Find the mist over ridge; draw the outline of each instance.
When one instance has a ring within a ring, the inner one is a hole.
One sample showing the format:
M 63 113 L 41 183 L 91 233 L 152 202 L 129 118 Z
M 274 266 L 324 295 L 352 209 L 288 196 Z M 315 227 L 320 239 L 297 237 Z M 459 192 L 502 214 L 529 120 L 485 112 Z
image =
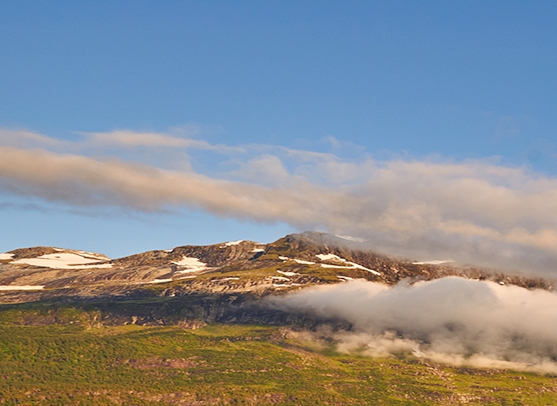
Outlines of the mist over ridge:
M 326 318 L 344 320 L 352 325 L 351 331 L 319 330 L 313 335 L 314 339 L 334 339 L 340 351 L 354 352 L 372 356 L 384 356 L 395 353 L 406 352 L 419 357 L 452 364 L 519 369 L 557 374 L 557 293 L 540 290 L 529 290 L 515 286 L 505 286 L 489 281 L 477 281 L 454 277 L 447 277 L 441 279 L 419 282 L 412 285 L 402 282 L 392 287 L 364 280 L 356 280 L 332 286 L 317 286 L 284 296 L 266 298 L 270 305 L 289 311 L 302 311 Z

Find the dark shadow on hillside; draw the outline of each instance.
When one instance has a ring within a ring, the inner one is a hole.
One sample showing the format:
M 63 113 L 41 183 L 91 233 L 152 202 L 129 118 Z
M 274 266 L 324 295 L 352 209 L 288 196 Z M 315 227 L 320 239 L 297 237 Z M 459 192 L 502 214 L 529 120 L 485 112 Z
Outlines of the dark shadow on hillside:
M 249 294 L 203 293 L 195 292 L 173 297 L 115 297 L 103 299 L 85 299 L 72 296 L 51 298 L 51 299 L 25 303 L 0 305 L 0 323 L 9 323 L 27 325 L 73 324 L 88 327 L 112 326 L 133 324 L 144 326 L 182 326 L 186 328 L 196 328 L 210 323 L 264 325 L 285 325 L 312 328 L 325 322 L 334 324 L 344 329 L 349 329 L 350 325 L 341 321 L 321 318 L 302 312 L 289 312 L 268 306 L 262 298 Z

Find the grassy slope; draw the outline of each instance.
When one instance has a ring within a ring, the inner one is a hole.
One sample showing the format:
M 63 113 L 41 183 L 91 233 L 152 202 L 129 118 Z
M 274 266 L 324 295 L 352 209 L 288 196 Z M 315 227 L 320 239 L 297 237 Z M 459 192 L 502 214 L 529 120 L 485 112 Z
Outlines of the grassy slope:
M 0 404 L 63 405 L 240 404 L 314 405 L 318 404 L 373 405 L 464 404 L 488 405 L 547 405 L 557 403 L 557 380 L 552 377 L 508 371 L 493 371 L 449 367 L 408 358 L 372 359 L 335 353 L 332 349 L 313 349 L 309 343 L 284 338 L 279 327 L 212 325 L 196 330 L 187 330 L 176 327 L 141 327 L 132 325 L 115 327 L 86 328 L 77 325 L 20 326 L 6 320 L 0 327 Z

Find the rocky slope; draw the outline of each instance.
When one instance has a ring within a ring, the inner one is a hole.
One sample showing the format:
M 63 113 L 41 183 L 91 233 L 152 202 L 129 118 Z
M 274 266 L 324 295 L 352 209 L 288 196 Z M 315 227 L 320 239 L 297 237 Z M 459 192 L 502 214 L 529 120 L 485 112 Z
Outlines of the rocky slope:
M 5 303 L 32 301 L 57 297 L 111 297 L 150 294 L 169 296 L 188 294 L 193 292 L 236 293 L 249 293 L 257 296 L 288 291 L 318 284 L 340 283 L 359 278 L 393 285 L 402 280 L 427 280 L 452 275 L 457 275 L 474 279 L 491 279 L 503 284 L 514 284 L 530 288 L 553 289 L 553 281 L 536 278 L 514 277 L 493 271 L 471 267 L 461 267 L 437 261 L 419 262 L 389 257 L 358 248 L 358 244 L 344 238 L 316 232 L 289 235 L 267 245 L 249 241 L 237 241 L 205 246 L 182 246 L 169 250 L 150 251 L 113 260 L 101 254 L 49 247 L 39 247 L 18 249 L 0 255 L 0 302 Z

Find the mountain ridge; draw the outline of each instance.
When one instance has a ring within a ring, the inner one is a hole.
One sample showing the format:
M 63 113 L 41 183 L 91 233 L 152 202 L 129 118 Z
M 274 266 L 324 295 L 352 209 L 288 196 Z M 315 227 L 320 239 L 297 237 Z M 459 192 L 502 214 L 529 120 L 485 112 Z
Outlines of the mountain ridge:
M 383 255 L 364 248 L 365 244 L 345 236 L 338 236 L 310 231 L 286 236 L 267 244 L 244 240 L 202 246 L 186 245 L 167 250 L 154 250 L 113 259 L 97 253 L 52 247 L 19 248 L 0 255 L 0 302 L 4 303 L 37 300 L 65 295 L 74 296 L 114 296 L 136 294 L 146 290 L 159 290 L 165 295 L 189 292 L 249 292 L 260 296 L 272 293 L 280 293 L 321 284 L 342 283 L 356 278 L 392 285 L 405 281 L 410 283 L 450 276 L 459 276 L 470 279 L 492 280 L 501 284 L 513 284 L 531 289 L 536 288 L 553 290 L 554 282 L 548 279 L 505 274 L 492 270 L 476 267 L 465 267 L 445 261 L 415 261 Z

